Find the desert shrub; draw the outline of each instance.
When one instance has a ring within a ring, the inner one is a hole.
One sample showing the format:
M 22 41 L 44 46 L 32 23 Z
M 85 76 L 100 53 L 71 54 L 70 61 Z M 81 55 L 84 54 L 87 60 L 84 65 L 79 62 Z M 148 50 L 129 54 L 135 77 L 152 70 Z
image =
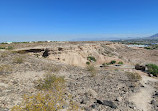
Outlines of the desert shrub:
M 106 63 L 106 65 L 111 65 L 111 63 Z
M 87 65 L 90 65 L 90 62 L 86 62 Z
M 110 62 L 105 64 L 108 65 L 115 64 L 116 62 L 117 61 L 113 60 Z
M 116 62 L 117 61 L 113 60 L 109 63 L 111 64 L 115 64 Z
M 53 89 L 54 91 L 54 89 L 58 91 L 62 89 L 64 89 L 65 85 L 64 86 L 65 82 L 65 81 L 63 77 L 57 77 L 56 75 L 52 74 L 46 74 L 44 78 L 44 79 L 38 81 L 38 83 L 37 88 L 41 90 L 48 90 Z
M 144 49 L 151 49 L 151 47 L 144 47 Z
M 109 67 L 107 66 L 111 64 L 106 63 L 103 63 L 102 66 L 105 67 Z
M 95 57 L 91 56 L 88 56 L 87 59 L 88 61 L 93 62 L 91 61 L 95 62 L 96 62 L 96 61 Z
M 105 63 L 103 63 L 102 66 L 104 67 L 108 64 Z
M 12 46 L 8 46 L 7 49 L 8 50 L 13 50 L 13 47 Z
M 0 49 L 5 49 L 5 47 L 1 47 L 0 45 Z
M 13 63 L 15 63 L 20 64 L 24 62 L 23 58 L 21 57 L 17 57 L 13 59 Z
M 123 64 L 123 62 L 121 61 L 119 61 L 118 64 Z
M 0 76 L 2 74 L 6 74 L 10 72 L 11 71 L 12 71 L 11 67 L 8 65 L 0 65 Z
M 92 77 L 96 76 L 96 67 L 95 69 L 94 65 L 88 65 L 87 67 L 87 71 L 89 71 L 90 72 Z
M 146 65 L 148 69 L 147 72 L 151 74 L 153 74 L 153 76 L 158 76 L 158 66 L 154 64 L 148 64 Z
M 54 65 L 50 64 L 43 66 L 43 68 L 42 69 L 48 72 L 59 72 L 61 70 L 61 66 Z
M 141 80 L 142 77 L 137 73 L 130 72 L 126 72 L 127 76 L 130 81 L 137 81 Z
M 25 54 L 28 53 L 24 50 L 21 50 L 19 51 L 15 51 L 13 52 L 21 54 Z
M 45 92 L 42 92 L 29 96 L 28 95 L 24 96 L 24 98 L 23 102 L 19 105 L 13 107 L 12 110 L 13 111 L 57 111 L 61 109 L 62 109 L 62 105 L 64 104 L 64 99 L 63 101 L 62 95 L 49 91 Z
M 37 85 L 37 87 L 35 88 L 39 89 L 39 92 L 32 95 L 25 95 L 23 101 L 20 105 L 17 105 L 12 108 L 12 111 L 58 111 L 62 109 L 64 105 L 69 105 L 67 109 L 69 110 L 78 111 L 78 105 L 73 101 L 71 100 L 73 99 L 66 95 L 65 96 L 66 90 L 65 85 L 65 81 L 63 77 L 58 77 L 52 74 L 46 74 L 43 79 L 41 79 L 36 83 Z

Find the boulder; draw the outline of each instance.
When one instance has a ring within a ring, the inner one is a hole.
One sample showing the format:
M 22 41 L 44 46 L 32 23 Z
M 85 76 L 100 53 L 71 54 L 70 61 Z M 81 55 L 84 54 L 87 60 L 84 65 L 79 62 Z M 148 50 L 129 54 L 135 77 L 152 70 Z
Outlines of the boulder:
M 47 58 L 45 57 L 49 56 L 49 52 L 48 54 L 49 50 L 47 49 L 46 49 L 43 54 L 43 55 L 41 56 Z
M 138 64 L 136 64 L 135 67 L 136 71 L 137 70 L 145 71 L 145 66 L 142 66 Z
M 101 100 L 97 100 L 96 103 L 101 104 L 103 104 Z

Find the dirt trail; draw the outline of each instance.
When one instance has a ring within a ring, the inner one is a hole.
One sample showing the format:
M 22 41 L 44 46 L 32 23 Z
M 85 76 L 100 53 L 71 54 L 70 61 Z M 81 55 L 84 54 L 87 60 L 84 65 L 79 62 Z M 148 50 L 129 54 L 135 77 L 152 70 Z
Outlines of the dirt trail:
M 152 97 L 152 95 L 156 89 L 155 89 L 148 83 L 153 82 L 158 82 L 158 80 L 147 76 L 141 73 L 140 73 L 142 77 L 141 84 L 145 87 L 141 87 L 139 92 L 134 94 L 134 95 L 131 96 L 129 100 L 135 104 L 138 110 L 139 109 L 141 111 L 152 111 L 150 101 L 151 103 Z

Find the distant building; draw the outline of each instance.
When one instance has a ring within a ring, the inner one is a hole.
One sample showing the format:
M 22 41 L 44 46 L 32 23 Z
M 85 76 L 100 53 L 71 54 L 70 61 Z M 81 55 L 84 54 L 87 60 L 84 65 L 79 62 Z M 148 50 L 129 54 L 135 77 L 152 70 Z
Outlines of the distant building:
M 11 44 L 13 42 L 7 41 L 9 42 L 5 42 L 3 43 Z

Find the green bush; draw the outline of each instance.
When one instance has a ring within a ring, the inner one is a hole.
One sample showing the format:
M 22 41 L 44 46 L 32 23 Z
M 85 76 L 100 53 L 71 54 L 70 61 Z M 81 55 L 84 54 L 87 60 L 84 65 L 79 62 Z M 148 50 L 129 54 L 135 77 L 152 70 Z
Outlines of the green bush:
M 144 49 L 151 49 L 151 47 L 144 47 Z
M 91 62 L 92 61 L 96 62 L 96 61 L 95 57 L 91 56 L 89 56 L 88 55 L 87 60 Z
M 146 65 L 148 69 L 147 72 L 151 74 L 153 74 L 153 76 L 158 76 L 158 66 L 154 64 L 148 64 Z
M 113 60 L 109 63 L 111 64 L 115 64 L 116 62 L 117 61 Z
M 123 62 L 121 61 L 119 61 L 118 64 L 123 64 Z
M 90 62 L 86 62 L 87 65 L 90 65 Z

